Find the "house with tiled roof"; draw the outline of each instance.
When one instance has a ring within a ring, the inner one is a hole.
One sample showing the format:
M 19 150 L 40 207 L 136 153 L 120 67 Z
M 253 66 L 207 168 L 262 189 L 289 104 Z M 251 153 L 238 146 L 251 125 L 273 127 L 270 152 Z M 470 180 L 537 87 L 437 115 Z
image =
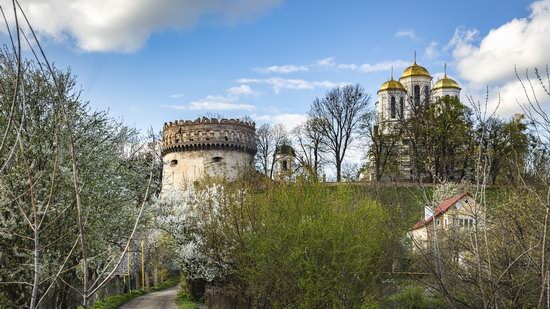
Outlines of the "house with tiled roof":
M 416 248 L 426 247 L 431 241 L 433 236 L 437 233 L 442 237 L 446 235 L 450 231 L 458 232 L 472 230 L 477 225 L 478 227 L 483 225 L 484 212 L 482 208 L 475 200 L 472 194 L 468 192 L 454 196 L 441 202 L 435 207 L 426 206 L 423 217 L 413 226 L 410 233 Z

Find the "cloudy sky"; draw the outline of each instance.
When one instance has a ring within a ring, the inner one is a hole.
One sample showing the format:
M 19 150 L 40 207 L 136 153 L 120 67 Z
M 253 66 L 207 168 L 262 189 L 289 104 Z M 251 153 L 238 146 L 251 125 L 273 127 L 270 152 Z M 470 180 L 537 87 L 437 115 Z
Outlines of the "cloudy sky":
M 361 83 L 373 97 L 374 104 L 378 87 L 389 77 L 392 65 L 397 77 L 410 62 L 416 49 L 418 63 L 424 66 L 435 76 L 441 76 L 444 62 L 448 62 L 448 73 L 463 85 L 464 93 L 484 99 L 484 88 L 489 87 L 492 100 L 502 95 L 501 114 L 506 116 L 518 111 L 516 98 L 522 98 L 514 74 L 514 65 L 521 71 L 550 64 L 550 0 L 535 1 L 465 0 L 459 2 L 415 1 L 233 0 L 19 0 L 40 36 L 48 56 L 58 67 L 71 69 L 77 76 L 85 97 L 95 109 L 109 109 L 112 115 L 140 128 L 161 128 L 163 122 L 178 119 L 190 119 L 209 113 L 231 116 L 250 115 L 259 122 L 281 122 L 289 126 L 302 120 L 313 98 L 323 95 L 328 88 L 345 83 Z M 11 1 L 0 0 L 7 13 L 11 10 Z M 0 35 L 3 44 L 8 41 L 5 33 Z

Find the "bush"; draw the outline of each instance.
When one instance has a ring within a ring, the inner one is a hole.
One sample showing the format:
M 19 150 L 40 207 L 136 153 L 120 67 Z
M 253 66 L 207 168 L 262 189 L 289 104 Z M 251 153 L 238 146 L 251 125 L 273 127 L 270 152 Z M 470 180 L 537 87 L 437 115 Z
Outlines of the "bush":
M 435 297 L 426 292 L 425 290 L 419 287 L 413 286 L 407 286 L 397 293 L 393 295 L 388 299 L 400 308 L 421 309 L 436 308 L 445 308 L 446 306 L 445 301 Z
M 297 183 L 273 188 L 258 196 L 255 205 L 260 212 L 260 220 L 255 230 L 245 236 L 245 249 L 239 257 L 239 273 L 249 287 L 249 292 L 256 305 L 270 304 L 276 307 L 357 307 L 364 303 L 365 297 L 376 296 L 383 273 L 391 270 L 391 261 L 385 249 L 393 241 L 388 225 L 389 213 L 379 204 L 368 198 L 361 189 L 348 186 L 329 187 L 323 184 Z
M 183 267 L 191 280 L 206 279 L 200 274 L 216 274 L 207 280 L 208 284 L 222 287 L 224 296 L 237 300 L 249 300 L 254 307 L 360 307 L 367 299 L 379 299 L 383 277 L 391 271 L 392 255 L 396 247 L 396 231 L 392 225 L 389 211 L 371 198 L 360 187 L 347 185 L 331 186 L 315 183 L 299 181 L 291 184 L 269 184 L 259 189 L 249 184 L 235 184 L 206 188 L 205 193 L 196 193 L 196 198 L 186 205 L 188 213 L 181 220 L 194 220 L 187 223 L 186 235 L 177 239 L 190 239 L 195 242 Z

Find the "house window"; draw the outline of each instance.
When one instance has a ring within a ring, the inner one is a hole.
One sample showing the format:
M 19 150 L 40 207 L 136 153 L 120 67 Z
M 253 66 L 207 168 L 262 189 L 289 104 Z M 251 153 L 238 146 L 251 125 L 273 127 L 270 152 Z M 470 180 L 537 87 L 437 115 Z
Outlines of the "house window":
M 463 226 L 464 222 L 464 220 L 463 219 L 459 219 L 459 226 Z
M 437 219 L 436 221 L 436 225 L 439 226 L 440 224 L 440 219 Z

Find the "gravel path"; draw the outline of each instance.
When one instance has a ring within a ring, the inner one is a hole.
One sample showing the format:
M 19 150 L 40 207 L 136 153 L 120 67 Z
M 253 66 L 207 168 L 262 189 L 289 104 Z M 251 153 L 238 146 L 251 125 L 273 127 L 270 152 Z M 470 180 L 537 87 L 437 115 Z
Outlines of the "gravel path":
M 119 309 L 129 309 L 133 308 L 148 309 L 179 309 L 175 302 L 177 292 L 179 289 L 179 285 L 174 286 L 174 287 L 156 292 L 147 294 L 134 299 L 122 305 Z

